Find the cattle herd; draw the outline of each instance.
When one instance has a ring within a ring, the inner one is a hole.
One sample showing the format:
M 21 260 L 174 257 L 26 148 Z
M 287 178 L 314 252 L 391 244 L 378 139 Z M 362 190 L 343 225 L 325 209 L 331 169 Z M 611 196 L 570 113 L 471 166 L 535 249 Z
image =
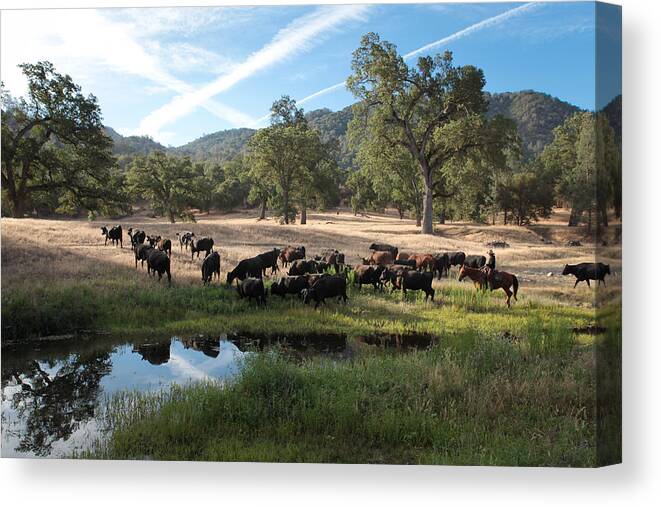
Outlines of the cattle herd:
M 516 275 L 496 269 L 496 256 L 491 248 L 485 255 L 467 255 L 463 252 L 416 253 L 401 252 L 396 246 L 373 242 L 369 247 L 369 253 L 359 265 L 351 266 L 345 262 L 345 254 L 335 249 L 327 249 L 309 258 L 305 246 L 288 246 L 267 251 L 254 257 L 243 259 L 227 273 L 226 282 L 230 286 L 236 281 L 238 296 L 260 304 L 266 304 L 267 292 L 263 279 L 267 274 L 276 275 L 283 267 L 288 272 L 270 285 L 270 296 L 294 295 L 307 304 L 313 302 L 315 309 L 327 299 L 338 298 L 346 302 L 349 273 L 353 273 L 353 281 L 359 291 L 363 285 L 371 285 L 376 293 L 390 286 L 390 291 L 400 290 L 405 295 L 410 291 L 421 291 L 433 301 L 435 293 L 432 283 L 434 278 L 448 277 L 452 267 L 459 267 L 458 279 L 470 278 L 478 290 L 504 289 L 509 307 L 511 295 L 516 299 L 519 285 Z M 171 283 L 172 240 L 148 234 L 143 230 L 129 228 L 128 232 L 137 270 L 138 260 L 143 268 L 146 262 L 148 274 L 161 278 L 165 274 Z M 184 231 L 176 234 L 181 250 L 191 251 L 191 262 L 204 251 L 201 269 L 203 285 L 209 285 L 215 279 L 220 283 L 221 271 L 221 257 L 219 252 L 214 250 L 214 240 L 210 237 L 197 237 L 192 231 Z M 574 265 L 565 265 L 562 275 L 572 274 L 577 278 L 574 287 L 582 280 L 590 286 L 590 279 L 605 284 L 605 275 L 610 274 L 610 266 L 602 263 L 582 263 Z M 120 224 L 109 229 L 105 226 L 100 229 L 107 243 L 123 248 L 123 231 Z

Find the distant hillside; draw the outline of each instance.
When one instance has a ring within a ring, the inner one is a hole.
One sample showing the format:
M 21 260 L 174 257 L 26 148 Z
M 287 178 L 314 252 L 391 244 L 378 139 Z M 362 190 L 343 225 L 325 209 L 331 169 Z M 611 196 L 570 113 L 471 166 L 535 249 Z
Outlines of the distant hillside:
M 231 159 L 242 152 L 249 140 L 255 132 L 255 129 L 243 128 L 239 128 L 220 131 L 203 136 L 182 146 L 172 149 L 176 153 L 189 156 L 195 160 L 210 160 L 214 162 L 223 162 Z
M 500 114 L 517 122 L 520 136 L 522 140 L 524 153 L 529 156 L 536 156 L 540 154 L 544 147 L 553 140 L 553 129 L 564 122 L 567 118 L 580 111 L 578 107 L 544 93 L 527 90 L 527 91 L 487 94 L 489 102 L 488 116 L 494 116 Z
M 489 105 L 488 116 L 499 114 L 517 121 L 525 155 L 532 156 L 540 154 L 546 144 L 552 141 L 554 128 L 564 122 L 567 118 L 581 109 L 547 94 L 531 91 L 514 92 L 487 94 Z M 207 160 L 222 162 L 231 159 L 244 150 L 255 130 L 247 128 L 229 129 L 206 135 L 182 146 L 174 148 L 167 148 L 148 137 L 124 137 L 106 126 L 107 133 L 115 142 L 114 153 L 126 160 L 138 154 L 145 154 L 158 149 L 189 156 L 196 160 Z M 339 111 L 332 111 L 326 108 L 311 111 L 305 114 L 310 126 L 318 130 L 324 143 L 337 138 L 340 148 L 340 166 L 347 169 L 353 164 L 354 153 L 347 146 L 346 136 L 348 124 L 352 117 L 351 105 Z M 618 107 L 621 108 L 621 97 L 615 99 L 603 110 L 618 119 Z M 619 142 L 621 138 L 621 121 L 619 130 L 615 127 Z
M 609 122 L 615 133 L 615 139 L 618 146 L 622 147 L 622 95 L 618 95 L 601 110 L 607 117 Z
M 114 141 L 114 146 L 112 151 L 114 155 L 118 156 L 125 155 L 129 156 L 142 155 L 146 155 L 155 150 L 167 151 L 166 147 L 147 136 L 123 136 L 110 127 L 104 126 L 105 132 Z

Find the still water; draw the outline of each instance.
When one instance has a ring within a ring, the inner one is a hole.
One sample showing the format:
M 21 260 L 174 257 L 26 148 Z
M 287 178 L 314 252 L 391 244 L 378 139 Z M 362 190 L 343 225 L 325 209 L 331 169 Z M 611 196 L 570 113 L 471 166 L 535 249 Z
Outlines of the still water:
M 21 346 L 2 348 L 2 415 L 1 453 L 3 457 L 62 457 L 87 449 L 102 435 L 103 429 L 99 413 L 105 399 L 120 391 L 133 390 L 148 392 L 197 381 L 214 381 L 222 383 L 230 380 L 240 372 L 245 358 L 277 344 L 280 351 L 296 361 L 312 355 L 322 355 L 338 360 L 348 360 L 354 353 L 353 346 L 348 346 L 346 334 L 273 336 L 224 335 L 214 338 L 199 336 L 191 338 L 177 337 L 126 340 L 120 337 L 77 337 L 71 340 L 52 342 L 37 342 Z M 424 335 L 356 337 L 353 343 L 358 347 L 363 346 L 404 350 L 429 347 L 434 338 Z

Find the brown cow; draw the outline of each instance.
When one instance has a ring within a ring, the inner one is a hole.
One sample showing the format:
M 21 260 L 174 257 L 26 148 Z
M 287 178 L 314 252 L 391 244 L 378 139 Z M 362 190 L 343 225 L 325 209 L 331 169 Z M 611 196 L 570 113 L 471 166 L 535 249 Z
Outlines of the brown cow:
M 305 246 L 293 247 L 289 245 L 280 252 L 279 258 L 284 266 L 282 267 L 287 267 L 290 262 L 301 259 L 305 259 L 306 255 Z
M 435 262 L 434 257 L 430 254 L 420 254 L 416 253 L 409 256 L 409 260 L 414 260 L 416 263 L 416 268 L 419 270 L 430 271 L 434 271 Z
M 404 252 L 399 252 L 397 255 L 396 260 L 407 260 L 409 259 L 411 254 Z
M 376 265 L 381 265 L 392 264 L 394 261 L 394 257 L 391 252 L 383 251 L 373 251 L 369 257 L 363 259 L 363 264 Z

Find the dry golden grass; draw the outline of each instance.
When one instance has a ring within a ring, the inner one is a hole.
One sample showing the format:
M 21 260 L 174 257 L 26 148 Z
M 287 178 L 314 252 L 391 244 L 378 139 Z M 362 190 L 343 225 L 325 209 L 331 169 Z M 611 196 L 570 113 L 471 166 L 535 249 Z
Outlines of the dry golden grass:
M 158 234 L 173 239 L 172 275 L 178 284 L 199 284 L 202 258 L 191 260 L 190 252 L 180 251 L 175 233 L 191 229 L 198 236 L 211 235 L 221 256 L 221 269 L 225 274 L 241 259 L 255 255 L 276 246 L 305 245 L 309 256 L 331 246 L 347 254 L 347 263 L 356 264 L 367 254 L 370 242 L 384 242 L 397 245 L 401 251 L 424 252 L 463 250 L 468 254 L 485 254 L 487 241 L 503 240 L 510 244 L 510 248 L 496 250 L 498 268 L 515 274 L 519 277 L 523 291 L 573 303 L 590 298 L 590 290 L 583 284 L 573 291 L 573 277 L 561 277 L 564 263 L 590 262 L 595 260 L 595 246 L 565 247 L 567 239 L 585 239 L 585 230 L 566 227 L 566 212 L 561 210 L 549 220 L 527 227 L 454 223 L 436 227 L 436 236 L 422 236 L 412 220 L 401 220 L 393 214 L 354 215 L 348 209 L 309 214 L 308 225 L 280 225 L 276 219 L 257 220 L 253 211 L 224 214 L 197 215 L 197 223 L 168 224 L 164 220 L 139 215 L 123 219 L 93 222 L 78 220 L 2 219 L 2 288 L 20 285 L 44 284 L 54 280 L 98 279 L 105 276 L 146 277 L 146 273 L 139 268 L 135 273 L 133 257 L 126 232 L 123 249 L 103 245 L 100 226 L 120 223 L 125 231 L 130 227 L 143 229 L 149 234 Z M 599 250 L 608 258 L 615 278 L 620 276 L 620 249 L 616 246 Z M 618 234 L 617 225 L 611 228 L 614 234 Z M 554 244 L 544 243 L 550 238 Z

